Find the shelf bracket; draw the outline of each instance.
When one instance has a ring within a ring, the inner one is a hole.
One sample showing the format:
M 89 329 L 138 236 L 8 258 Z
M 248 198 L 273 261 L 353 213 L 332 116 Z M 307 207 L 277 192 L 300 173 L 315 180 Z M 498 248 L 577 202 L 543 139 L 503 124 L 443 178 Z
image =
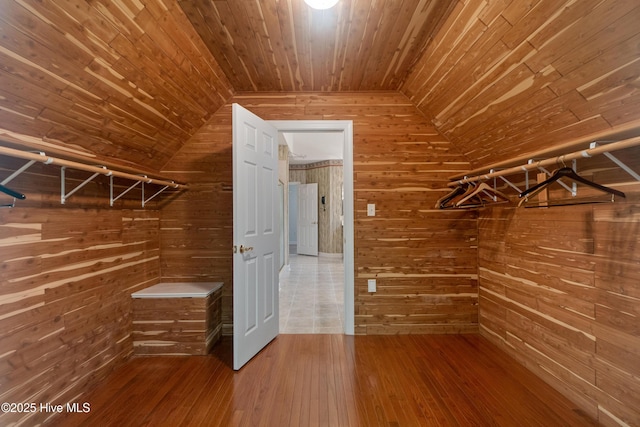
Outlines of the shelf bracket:
M 14 196 L 13 201 L 13 202 L 9 204 L 4 204 L 0 205 L 0 208 L 14 208 L 15 206 L 16 199 Z
M 147 203 L 154 198 L 160 194 L 170 186 L 166 185 L 154 194 L 147 199 L 145 199 L 144 184 L 144 182 L 142 182 L 142 207 L 144 208 Z
M 522 190 L 503 176 L 499 176 L 500 179 L 512 188 L 516 190 L 518 193 L 522 193 Z M 494 177 L 494 188 L 497 188 L 497 179 L 498 178 Z M 494 169 L 490 169 L 490 173 L 494 173 L 495 171 Z
M 499 177 L 508 185 L 512 188 L 516 190 L 519 194 L 520 193 L 523 191 L 518 187 L 502 176 Z
M 525 190 L 528 190 L 530 187 L 530 169 L 525 166 L 521 167 L 525 173 Z M 527 166 L 532 165 L 538 161 L 539 160 L 533 159 L 529 159 L 527 162 Z
M 0 185 L 5 185 L 7 184 L 18 176 L 35 163 L 36 163 L 36 160 L 30 160 L 25 164 L 10 175 L 2 181 L 1 180 Z M 44 157 L 47 155 L 43 152 L 39 152 L 38 154 Z M 47 164 L 47 160 L 43 163 Z
M 67 193 L 65 187 L 65 172 L 66 166 L 61 166 L 61 204 L 65 204 L 66 200 L 72 195 L 91 181 L 96 177 L 103 173 L 97 172 L 95 173 L 88 178 L 73 189 Z M 103 166 L 98 166 L 104 169 L 108 173 L 104 173 L 108 176 L 112 176 L 112 172 L 107 170 L 107 168 Z
M 118 196 L 114 197 L 113 176 L 112 174 L 110 177 L 110 206 L 113 207 L 115 201 L 116 201 L 130 191 L 137 186 L 143 182 L 141 181 L 137 181 L 132 185 L 121 193 Z
M 640 175 L 633 170 L 619 159 L 609 152 L 603 152 L 604 155 L 611 160 L 618 166 L 638 181 L 640 181 Z M 599 146 L 599 142 L 595 141 L 590 143 L 590 150 Z

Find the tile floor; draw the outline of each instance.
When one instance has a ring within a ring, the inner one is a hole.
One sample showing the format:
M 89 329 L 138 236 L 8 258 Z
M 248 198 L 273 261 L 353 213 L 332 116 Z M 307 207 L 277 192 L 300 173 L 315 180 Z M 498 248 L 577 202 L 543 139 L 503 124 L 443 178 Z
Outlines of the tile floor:
M 344 267 L 342 257 L 324 256 L 316 257 L 292 254 L 290 256 L 290 264 L 282 269 L 280 275 L 280 334 L 311 334 L 315 333 L 340 334 L 344 333 Z

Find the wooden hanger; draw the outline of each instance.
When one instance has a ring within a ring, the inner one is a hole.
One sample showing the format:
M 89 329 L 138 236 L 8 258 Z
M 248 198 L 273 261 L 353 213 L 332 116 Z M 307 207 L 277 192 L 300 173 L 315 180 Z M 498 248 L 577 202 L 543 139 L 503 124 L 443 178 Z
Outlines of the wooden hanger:
M 519 198 L 523 199 L 519 202 L 518 206 L 520 206 L 527 201 L 529 197 L 533 197 L 546 188 L 546 187 L 564 177 L 568 178 L 574 181 L 579 182 L 588 186 L 610 194 L 614 197 L 616 195 L 626 198 L 625 194 L 622 192 L 596 183 L 588 180 L 580 176 L 570 167 L 562 167 L 554 172 L 551 177 L 519 194 Z
M 447 207 L 447 203 L 457 196 L 458 196 L 466 192 L 466 190 L 460 185 L 456 186 L 451 192 L 444 196 L 439 199 L 436 203 L 435 208 L 438 209 L 446 209 Z
M 455 204 L 456 207 L 477 207 L 478 202 L 483 206 L 487 204 L 502 203 L 510 202 L 510 198 L 500 191 L 490 186 L 484 182 L 482 182 L 468 191 Z M 491 197 L 488 202 L 482 195 Z M 468 204 L 469 200 L 473 203 Z M 497 202 L 499 198 L 501 201 Z
M 466 198 L 469 194 L 473 193 L 476 187 L 473 184 L 469 183 L 466 189 L 460 185 L 460 187 L 443 198 L 445 199 L 440 205 L 440 209 L 449 209 L 458 208 L 457 204 L 461 199 Z M 478 196 L 473 196 L 472 203 L 465 204 L 464 208 L 479 207 L 483 206 L 483 200 Z

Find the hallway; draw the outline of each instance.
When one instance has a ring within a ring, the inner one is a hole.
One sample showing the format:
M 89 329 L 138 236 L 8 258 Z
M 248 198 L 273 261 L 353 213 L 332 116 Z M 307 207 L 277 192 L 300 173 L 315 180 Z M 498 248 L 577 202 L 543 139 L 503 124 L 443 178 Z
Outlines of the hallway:
M 280 334 L 342 334 L 344 330 L 344 267 L 342 255 L 338 256 L 322 256 L 316 257 L 290 254 L 290 265 L 283 268 L 280 274 Z

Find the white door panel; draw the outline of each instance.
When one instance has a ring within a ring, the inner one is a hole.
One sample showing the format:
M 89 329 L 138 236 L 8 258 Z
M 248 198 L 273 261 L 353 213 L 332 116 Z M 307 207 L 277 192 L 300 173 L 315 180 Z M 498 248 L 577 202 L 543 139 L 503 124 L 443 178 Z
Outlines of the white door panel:
M 278 154 L 276 129 L 239 105 L 233 103 L 233 228 L 234 242 L 233 281 L 234 369 L 239 369 L 267 344 L 277 336 L 279 325 L 278 300 L 279 226 L 276 202 Z

